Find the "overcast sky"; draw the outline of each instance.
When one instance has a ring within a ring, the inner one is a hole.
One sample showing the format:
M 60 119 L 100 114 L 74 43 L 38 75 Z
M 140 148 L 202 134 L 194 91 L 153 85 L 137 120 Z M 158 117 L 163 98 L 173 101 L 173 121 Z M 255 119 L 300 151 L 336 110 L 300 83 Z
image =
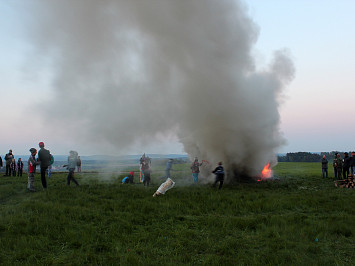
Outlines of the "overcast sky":
M 259 27 L 259 36 L 253 51 L 256 67 L 262 69 L 270 61 L 273 51 L 286 47 L 290 52 L 296 69 L 295 78 L 284 91 L 279 110 L 281 117 L 281 130 L 287 142 L 284 146 L 280 147 L 279 152 L 287 152 L 306 151 L 313 152 L 339 150 L 345 151 L 355 150 L 355 124 L 354 120 L 355 102 L 355 18 L 353 12 L 355 8 L 355 1 L 345 0 L 277 0 L 250 0 L 245 1 L 249 15 Z M 46 69 L 40 67 L 31 54 L 31 44 L 27 36 L 26 25 L 22 19 L 23 15 L 10 0 L 0 0 L 0 13 L 1 17 L 0 28 L 0 102 L 1 110 L 0 153 L 2 157 L 11 147 L 15 154 L 27 154 L 30 147 L 37 147 L 39 141 L 44 141 L 53 154 L 66 154 L 73 148 L 83 155 L 103 154 L 104 151 L 91 147 L 90 143 L 81 143 L 67 136 L 57 135 L 49 129 L 58 121 L 43 121 L 41 115 L 33 105 L 39 106 L 38 99 L 44 100 L 52 95 L 50 73 L 46 73 Z M 166 140 L 162 137 L 160 142 L 144 148 L 135 145 L 123 153 L 130 154 L 145 152 L 150 153 L 184 153 L 182 146 L 173 135 Z M 38 71 L 28 71 L 31 64 Z

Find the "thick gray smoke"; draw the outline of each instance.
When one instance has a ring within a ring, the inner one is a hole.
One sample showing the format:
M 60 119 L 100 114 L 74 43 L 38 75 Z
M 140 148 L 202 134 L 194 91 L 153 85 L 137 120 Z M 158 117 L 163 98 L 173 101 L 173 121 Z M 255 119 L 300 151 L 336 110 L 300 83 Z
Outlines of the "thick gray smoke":
M 247 14 L 245 5 L 235 0 L 195 0 L 187 1 L 165 0 L 70 0 L 50 1 L 34 1 L 31 6 L 32 10 L 34 31 L 29 31 L 39 55 L 47 58 L 52 67 L 54 92 L 48 106 L 48 114 L 52 121 L 65 126 L 66 132 L 71 132 L 74 137 L 87 139 L 89 143 L 111 146 L 123 151 L 133 145 L 154 141 L 164 135 L 176 135 L 190 156 L 208 160 L 212 163 L 223 161 L 226 168 L 251 175 L 257 175 L 268 161 L 273 161 L 275 151 L 283 142 L 279 129 L 278 99 L 282 88 L 293 78 L 294 70 L 292 62 L 284 51 L 277 51 L 267 70 L 257 72 L 252 55 L 252 48 L 258 37 L 258 28 Z

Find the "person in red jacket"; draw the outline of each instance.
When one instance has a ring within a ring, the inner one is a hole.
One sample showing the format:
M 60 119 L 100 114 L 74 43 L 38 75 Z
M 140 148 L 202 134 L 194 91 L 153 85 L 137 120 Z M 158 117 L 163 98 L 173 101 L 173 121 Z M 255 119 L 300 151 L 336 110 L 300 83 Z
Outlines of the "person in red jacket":
M 35 148 L 31 148 L 29 151 L 31 152 L 31 154 L 28 160 L 28 188 L 30 192 L 34 192 L 35 191 L 34 184 L 35 177 L 36 167 L 39 163 L 36 159 L 35 157 L 37 153 L 37 151 Z

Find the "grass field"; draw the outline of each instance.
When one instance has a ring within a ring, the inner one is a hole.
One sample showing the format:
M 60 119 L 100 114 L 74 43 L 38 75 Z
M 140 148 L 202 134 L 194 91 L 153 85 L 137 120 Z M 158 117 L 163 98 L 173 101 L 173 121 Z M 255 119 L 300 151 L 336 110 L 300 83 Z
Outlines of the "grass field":
M 55 173 L 48 181 L 48 191 L 42 191 L 38 172 L 35 185 L 39 191 L 32 194 L 26 191 L 27 177 L 0 177 L 0 265 L 62 264 L 71 265 L 174 265 L 195 264 L 218 265 L 263 265 L 267 264 L 304 265 L 350 265 L 355 263 L 355 213 L 354 208 L 355 190 L 335 188 L 333 178 L 322 180 L 320 163 L 279 163 L 274 170 L 278 181 L 225 185 L 222 190 L 214 190 L 210 185 L 180 186 L 181 181 L 191 180 L 188 165 L 176 165 L 173 175 L 177 185 L 163 196 L 152 198 L 153 194 L 161 183 L 158 178 L 163 172 L 155 171 L 151 178 L 154 184 L 147 188 L 140 184 L 121 185 L 123 174 L 106 175 L 103 180 L 95 173 L 76 173 L 77 180 L 81 183 L 80 187 L 65 185 L 66 173 Z

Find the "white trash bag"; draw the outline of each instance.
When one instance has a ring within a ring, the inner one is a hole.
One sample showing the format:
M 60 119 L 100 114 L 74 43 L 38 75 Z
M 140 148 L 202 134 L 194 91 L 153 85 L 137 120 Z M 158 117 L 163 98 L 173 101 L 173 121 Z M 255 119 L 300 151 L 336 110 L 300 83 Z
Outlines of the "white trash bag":
M 174 187 L 175 183 L 172 179 L 168 178 L 164 183 L 162 183 L 155 193 L 154 192 L 153 197 L 158 196 L 162 194 L 165 194 L 167 190 L 172 189 L 170 188 Z

